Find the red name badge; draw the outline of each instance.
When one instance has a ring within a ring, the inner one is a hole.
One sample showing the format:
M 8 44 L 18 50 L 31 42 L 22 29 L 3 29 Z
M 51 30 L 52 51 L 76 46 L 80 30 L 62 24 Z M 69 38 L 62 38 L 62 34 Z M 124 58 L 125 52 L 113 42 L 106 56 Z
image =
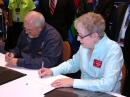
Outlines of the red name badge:
M 102 64 L 102 61 L 95 59 L 94 58 L 93 66 L 99 68 L 101 68 Z

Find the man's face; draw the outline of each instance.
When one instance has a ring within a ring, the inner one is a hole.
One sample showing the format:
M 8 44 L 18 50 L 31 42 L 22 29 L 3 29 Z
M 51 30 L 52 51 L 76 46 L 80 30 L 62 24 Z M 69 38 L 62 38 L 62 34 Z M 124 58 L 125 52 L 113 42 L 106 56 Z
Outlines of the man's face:
M 29 35 L 27 36 L 31 38 L 36 38 L 40 35 L 41 29 L 40 27 L 37 27 L 31 24 L 24 24 L 25 33 Z

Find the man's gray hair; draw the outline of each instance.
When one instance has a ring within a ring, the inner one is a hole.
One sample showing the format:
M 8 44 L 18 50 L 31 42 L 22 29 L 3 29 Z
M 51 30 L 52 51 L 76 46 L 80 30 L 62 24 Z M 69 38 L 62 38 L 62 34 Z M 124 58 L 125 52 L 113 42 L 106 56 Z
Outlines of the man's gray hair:
M 43 27 L 45 23 L 45 19 L 44 16 L 40 13 L 35 11 L 32 11 L 28 12 L 26 16 L 25 15 L 25 19 L 24 22 L 28 22 L 28 24 L 30 24 L 36 27 Z

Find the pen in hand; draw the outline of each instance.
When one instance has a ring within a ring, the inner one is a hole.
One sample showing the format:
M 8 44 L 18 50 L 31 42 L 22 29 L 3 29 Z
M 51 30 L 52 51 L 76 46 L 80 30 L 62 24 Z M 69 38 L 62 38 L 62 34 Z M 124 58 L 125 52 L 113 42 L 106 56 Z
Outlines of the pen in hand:
M 42 61 L 41 69 L 40 74 L 42 73 L 42 69 L 44 68 L 44 61 Z M 40 76 L 41 78 L 43 77 L 41 76 Z
M 42 64 L 41 69 L 44 68 L 44 61 L 42 61 Z

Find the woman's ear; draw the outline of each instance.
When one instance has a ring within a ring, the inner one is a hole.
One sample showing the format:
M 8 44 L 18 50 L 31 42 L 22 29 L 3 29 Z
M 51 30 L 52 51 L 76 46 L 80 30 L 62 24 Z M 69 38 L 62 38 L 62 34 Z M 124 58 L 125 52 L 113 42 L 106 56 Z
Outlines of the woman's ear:
M 98 42 L 100 38 L 99 39 L 99 34 L 96 32 L 95 31 L 92 35 L 93 38 L 96 44 Z
M 93 38 L 95 38 L 99 37 L 98 33 L 96 32 L 95 31 L 92 35 Z

